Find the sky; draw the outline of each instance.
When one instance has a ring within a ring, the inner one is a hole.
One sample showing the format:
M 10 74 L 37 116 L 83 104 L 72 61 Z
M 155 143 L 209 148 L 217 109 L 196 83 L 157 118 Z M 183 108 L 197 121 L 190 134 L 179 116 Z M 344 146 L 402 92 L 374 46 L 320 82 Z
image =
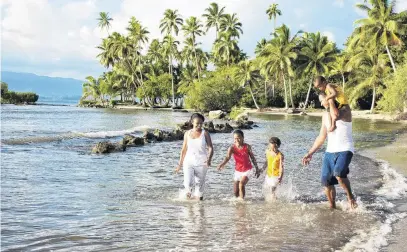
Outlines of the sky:
M 159 27 L 159 23 L 166 9 L 177 9 L 184 19 L 193 16 L 201 17 L 205 10 L 213 0 L 63 0 L 1 0 L 1 71 L 27 72 L 45 76 L 74 78 L 83 80 L 87 75 L 98 76 L 105 70 L 100 64 L 96 57 L 99 51 L 96 47 L 100 44 L 102 38 L 107 36 L 106 32 L 99 29 L 97 19 L 100 11 L 108 12 L 113 19 L 110 33 L 115 31 L 125 33 L 128 22 L 133 15 L 150 31 L 149 39 L 162 38 Z M 319 31 L 338 44 L 338 48 L 343 48 L 343 44 L 354 28 L 354 21 L 366 15 L 354 6 L 362 0 L 217 0 L 219 6 L 225 6 L 226 13 L 237 13 L 238 17 L 243 24 L 243 34 L 239 41 L 239 45 L 249 56 L 253 56 L 256 43 L 262 38 L 269 38 L 273 28 L 273 23 L 267 18 L 266 10 L 270 4 L 277 3 L 283 15 L 277 17 L 277 25 L 286 24 L 294 34 L 298 30 L 309 32 Z M 209 51 L 215 38 L 215 30 L 210 30 L 206 35 L 199 38 L 198 42 L 202 43 L 203 49 Z M 396 7 L 397 11 L 407 10 L 407 0 L 398 0 Z M 183 41 L 183 34 L 179 34 L 179 40 Z

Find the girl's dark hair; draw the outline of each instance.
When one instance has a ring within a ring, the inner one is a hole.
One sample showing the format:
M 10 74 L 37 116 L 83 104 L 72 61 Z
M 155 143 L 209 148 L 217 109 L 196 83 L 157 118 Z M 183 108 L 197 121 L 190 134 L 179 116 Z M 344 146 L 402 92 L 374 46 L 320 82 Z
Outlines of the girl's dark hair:
M 273 143 L 277 145 L 279 148 L 281 144 L 281 140 L 277 137 L 272 137 L 269 139 L 269 143 Z
M 244 138 L 244 134 L 243 131 L 239 130 L 235 130 L 233 133 L 233 134 L 237 134 L 241 136 L 243 138 Z
M 204 116 L 202 114 L 198 113 L 193 113 L 195 114 L 192 114 L 190 121 L 191 124 L 195 118 L 200 118 L 204 123 L 205 119 Z
M 326 83 L 327 82 L 325 78 L 322 76 L 317 76 L 316 79 L 315 79 L 318 84 Z

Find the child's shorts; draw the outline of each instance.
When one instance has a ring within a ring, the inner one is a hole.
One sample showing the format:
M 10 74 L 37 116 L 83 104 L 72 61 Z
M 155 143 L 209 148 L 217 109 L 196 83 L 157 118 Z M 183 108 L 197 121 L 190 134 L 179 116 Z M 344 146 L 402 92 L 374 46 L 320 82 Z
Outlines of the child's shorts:
M 251 170 L 250 170 L 243 172 L 235 171 L 234 177 L 234 181 L 237 182 L 242 180 L 244 176 L 245 177 L 249 177 L 249 176 L 251 172 Z
M 269 176 L 265 176 L 265 186 L 270 187 L 277 187 L 277 186 L 279 183 L 279 178 L 278 176 L 274 176 L 270 177 Z

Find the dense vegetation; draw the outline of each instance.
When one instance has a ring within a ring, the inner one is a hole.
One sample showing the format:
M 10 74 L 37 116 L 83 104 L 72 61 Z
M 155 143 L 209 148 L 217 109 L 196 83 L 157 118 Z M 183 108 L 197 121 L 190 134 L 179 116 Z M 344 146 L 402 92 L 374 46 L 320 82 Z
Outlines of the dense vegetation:
M 355 21 L 356 27 L 349 37 L 343 50 L 339 50 L 336 45 L 319 32 L 311 33 L 300 31 L 291 31 L 286 24 L 276 28 L 276 20 L 282 13 L 277 4 L 272 4 L 265 12 L 274 23 L 274 30 L 270 38 L 263 38 L 259 40 L 255 49 L 255 57 L 249 60 L 246 54 L 239 46 L 239 39 L 243 31 L 243 26 L 236 13 L 230 14 L 216 3 L 211 3 L 202 16 L 202 21 L 197 17 L 188 17 L 185 21 L 177 10 L 166 10 L 159 25 L 164 39 L 149 39 L 149 31 L 134 16 L 130 20 L 127 28 L 128 34 L 109 33 L 112 20 L 106 12 L 100 13 L 99 24 L 101 29 L 106 29 L 109 36 L 103 39 L 99 46 L 100 52 L 98 58 L 107 71 L 97 78 L 89 77 L 83 87 L 83 100 L 92 99 L 96 102 L 105 103 L 120 96 L 120 101 L 133 103 L 137 101 L 146 106 L 184 106 L 201 110 L 222 109 L 229 110 L 234 106 L 248 106 L 257 108 L 271 106 L 305 108 L 316 101 L 316 92 L 312 87 L 312 80 L 318 75 L 324 75 L 332 82 L 342 86 L 349 97 L 353 107 L 369 107 L 373 112 L 379 99 L 379 108 L 391 112 L 403 110 L 403 102 L 406 98 L 406 74 L 407 10 L 397 14 L 394 10 L 394 2 L 382 0 L 370 0 L 355 6 L 366 12 L 368 17 Z M 205 52 L 200 48 L 199 37 L 210 29 L 216 29 L 216 34 L 211 52 Z M 186 39 L 181 44 L 176 37 L 182 31 Z
M 1 103 L 4 104 L 17 104 L 30 103 L 36 103 L 39 97 L 37 94 L 30 92 L 16 92 L 8 90 L 8 84 L 3 82 L 1 82 Z

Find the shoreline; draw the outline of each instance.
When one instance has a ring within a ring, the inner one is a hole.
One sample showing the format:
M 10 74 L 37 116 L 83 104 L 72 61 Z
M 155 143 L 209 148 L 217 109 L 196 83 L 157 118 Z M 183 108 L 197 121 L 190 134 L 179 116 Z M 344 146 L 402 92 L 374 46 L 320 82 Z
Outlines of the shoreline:
M 391 143 L 387 145 L 370 149 L 367 149 L 360 151 L 360 154 L 374 160 L 383 160 L 387 162 L 389 166 L 401 174 L 407 179 L 407 132 L 402 132 L 404 133 L 397 134 L 396 139 Z M 391 225 L 392 229 L 390 235 L 387 239 L 388 245 L 381 248 L 385 251 L 398 252 L 403 252 L 407 246 L 407 218 L 403 218 L 396 222 Z M 396 207 L 403 210 L 401 211 L 407 211 L 407 197 L 402 199 L 398 200 L 400 206 Z
M 279 108 L 265 108 L 268 109 L 264 111 L 260 111 L 256 109 L 248 108 L 243 108 L 245 112 L 249 114 L 264 115 L 276 115 L 299 116 L 307 116 L 322 117 L 325 110 L 322 109 L 318 110 L 313 110 L 305 113 L 307 115 L 303 115 L 300 113 L 287 113 L 285 109 Z M 381 113 L 376 113 L 372 114 L 367 110 L 352 110 L 352 117 L 358 119 L 381 120 L 395 122 L 406 123 L 407 125 L 407 120 L 397 120 L 397 114 Z M 183 108 L 181 109 L 164 108 L 156 107 L 158 108 L 150 107 L 142 107 L 138 105 L 118 105 L 111 109 L 126 110 L 150 110 L 163 111 L 186 112 L 196 112 L 196 110 Z

